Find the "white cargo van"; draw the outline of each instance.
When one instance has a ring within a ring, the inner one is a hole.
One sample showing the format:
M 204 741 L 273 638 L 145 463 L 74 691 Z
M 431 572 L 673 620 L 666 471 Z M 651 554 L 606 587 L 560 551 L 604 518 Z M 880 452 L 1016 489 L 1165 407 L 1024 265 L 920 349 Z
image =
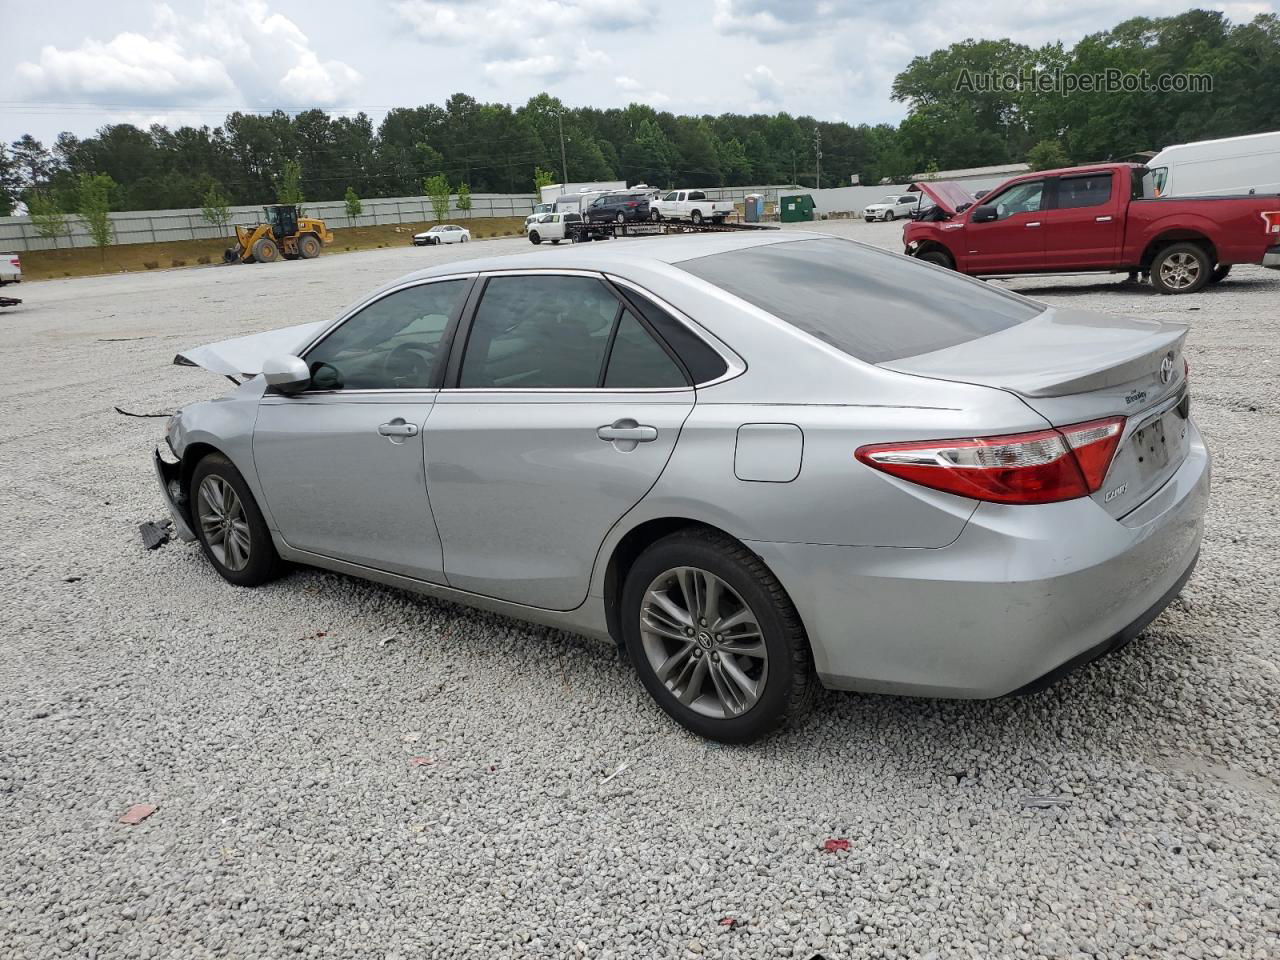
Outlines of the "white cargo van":
M 1177 197 L 1280 194 L 1280 131 L 1192 143 L 1166 147 L 1147 163 L 1151 195 L 1158 197 Z

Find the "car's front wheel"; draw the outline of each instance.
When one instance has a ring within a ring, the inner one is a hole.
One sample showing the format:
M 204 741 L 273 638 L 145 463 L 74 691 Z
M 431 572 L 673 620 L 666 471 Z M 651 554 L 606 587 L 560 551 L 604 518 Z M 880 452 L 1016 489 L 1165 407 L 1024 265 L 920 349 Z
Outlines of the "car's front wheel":
M 541 243 L 542 239 L 540 235 L 537 231 L 533 231 L 529 233 L 529 238 L 532 243 L 536 245 Z
M 895 220 L 895 214 L 893 210 L 885 211 L 883 219 L 887 222 L 891 222 Z
M 256 586 L 276 578 L 283 572 L 284 564 L 276 551 L 264 518 L 240 472 L 225 456 L 211 452 L 198 462 L 193 471 L 190 484 L 190 499 L 198 539 L 205 555 L 224 579 L 237 586 Z
M 740 543 L 720 533 L 694 528 L 674 534 L 648 547 L 631 567 L 623 587 L 621 620 L 626 647 L 645 687 L 666 713 L 692 731 L 707 738 L 734 743 L 752 742 L 804 715 L 816 688 L 809 646 L 800 618 L 779 582 L 757 556 Z

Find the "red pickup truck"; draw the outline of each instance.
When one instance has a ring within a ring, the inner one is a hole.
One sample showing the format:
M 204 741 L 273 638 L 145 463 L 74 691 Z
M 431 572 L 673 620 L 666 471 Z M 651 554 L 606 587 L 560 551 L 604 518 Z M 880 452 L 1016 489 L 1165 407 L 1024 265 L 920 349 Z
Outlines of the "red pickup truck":
M 1105 164 L 1030 173 L 1011 179 L 977 201 L 957 182 L 917 183 L 909 189 L 923 191 L 934 203 L 904 227 L 905 253 L 973 276 L 1041 273 L 1124 272 L 1149 274 L 1154 288 L 1165 294 L 1191 293 L 1225 278 L 1233 264 L 1250 263 L 1280 269 L 1280 196 L 1248 196 L 1147 199 L 1143 181 L 1146 168 L 1136 164 Z

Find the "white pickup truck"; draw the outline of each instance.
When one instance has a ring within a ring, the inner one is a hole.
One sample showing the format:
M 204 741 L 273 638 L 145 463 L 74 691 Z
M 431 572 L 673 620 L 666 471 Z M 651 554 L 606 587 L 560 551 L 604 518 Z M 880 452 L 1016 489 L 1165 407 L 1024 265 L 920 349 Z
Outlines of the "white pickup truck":
M 707 219 L 720 223 L 735 211 L 735 205 L 729 201 L 711 201 L 702 190 L 680 190 L 667 193 L 650 203 L 651 218 L 655 220 L 668 219 L 688 219 L 695 223 L 701 223 Z

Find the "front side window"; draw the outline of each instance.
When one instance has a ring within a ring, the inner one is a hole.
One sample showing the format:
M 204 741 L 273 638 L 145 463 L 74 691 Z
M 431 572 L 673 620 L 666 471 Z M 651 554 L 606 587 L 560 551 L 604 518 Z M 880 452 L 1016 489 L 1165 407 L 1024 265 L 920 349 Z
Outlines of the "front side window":
M 663 200 L 666 201 L 677 201 L 679 197 L 678 193 L 674 192 L 666 194 Z
M 490 278 L 475 314 L 462 363 L 459 386 L 465 388 L 595 388 L 599 383 L 610 335 L 621 305 L 603 283 L 593 278 L 566 276 L 511 276 Z
M 311 389 L 321 390 L 384 389 L 430 389 L 436 385 L 437 366 L 442 359 L 443 338 L 450 321 L 460 309 L 470 282 L 462 279 L 423 284 L 394 292 L 369 305 L 347 320 L 307 353 L 305 359 L 313 375 Z
M 997 211 L 997 220 L 1003 220 L 1017 214 L 1040 212 L 1044 186 L 1044 181 L 1030 181 L 1015 185 L 992 199 L 984 200 L 984 203 L 994 204 Z
M 1112 185 L 1112 174 L 1108 172 L 1083 176 L 1059 178 L 1057 196 L 1057 208 L 1068 209 L 1097 206 L 1107 203 L 1111 199 Z
M 916 261 L 858 243 L 833 238 L 780 242 L 700 257 L 674 264 L 848 354 L 873 364 L 947 348 L 1004 330 L 1042 313 L 1044 306 L 954 273 L 928 270 Z

